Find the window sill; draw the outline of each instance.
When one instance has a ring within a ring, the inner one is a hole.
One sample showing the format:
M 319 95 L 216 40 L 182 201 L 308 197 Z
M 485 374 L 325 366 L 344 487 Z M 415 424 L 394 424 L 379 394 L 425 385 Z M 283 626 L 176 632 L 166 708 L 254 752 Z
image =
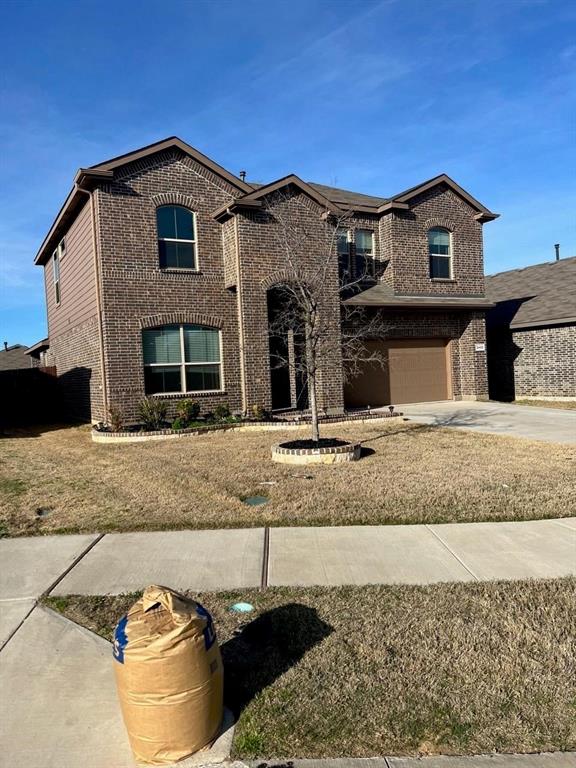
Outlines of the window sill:
M 451 283 L 457 283 L 458 281 L 457 279 L 453 278 L 430 278 L 431 283 L 432 282 Z
M 166 274 L 172 274 L 170 273 L 179 274 L 188 274 L 197 275 L 202 274 L 199 269 L 185 268 L 160 268 L 159 272 Z
M 159 399 L 175 399 L 198 398 L 219 395 L 225 395 L 227 394 L 226 390 L 207 390 L 205 391 L 190 392 L 156 393 L 148 395 L 146 396 Z

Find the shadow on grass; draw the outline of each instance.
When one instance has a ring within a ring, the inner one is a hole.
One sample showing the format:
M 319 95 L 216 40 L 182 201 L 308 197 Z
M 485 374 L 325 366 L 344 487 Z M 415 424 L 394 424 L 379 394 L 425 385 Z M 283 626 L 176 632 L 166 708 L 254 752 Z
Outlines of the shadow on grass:
M 261 692 L 302 659 L 307 652 L 326 638 L 335 630 L 321 619 L 315 609 L 299 604 L 288 604 L 267 611 L 240 629 L 239 633 L 221 646 L 225 675 L 225 702 L 237 718 L 243 709 Z

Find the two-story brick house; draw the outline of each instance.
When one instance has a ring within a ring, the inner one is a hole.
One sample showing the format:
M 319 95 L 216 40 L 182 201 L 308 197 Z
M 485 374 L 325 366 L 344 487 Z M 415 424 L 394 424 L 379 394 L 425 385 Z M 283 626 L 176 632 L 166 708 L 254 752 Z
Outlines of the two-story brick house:
M 484 297 L 482 224 L 497 217 L 444 174 L 391 198 L 379 198 L 326 187 L 289 176 L 267 185 L 253 185 L 232 174 L 177 138 L 171 138 L 77 172 L 71 191 L 38 252 L 35 263 L 44 266 L 49 336 L 45 363 L 56 366 L 71 412 L 95 421 L 104 420 L 110 407 L 120 408 L 126 420 L 136 420 L 138 404 L 148 394 L 174 402 L 186 395 L 199 400 L 207 411 L 224 402 L 238 412 L 257 404 L 266 408 L 296 405 L 294 398 L 277 388 L 270 364 L 269 314 L 275 288 L 287 273 L 270 212 L 270 200 L 284 207 L 283 215 L 305 218 L 312 260 L 327 219 L 346 213 L 347 229 L 339 234 L 327 283 L 335 287 L 342 258 L 373 260 L 375 279 L 346 300 L 386 314 L 390 321 L 388 338 L 370 342 L 385 347 L 389 362 L 386 370 L 368 368 L 346 387 L 338 354 L 322 362 L 318 393 L 321 406 L 332 413 L 353 406 L 444 399 L 479 399 L 487 397 L 484 315 L 489 304 Z M 334 319 L 334 334 L 339 334 L 340 302 L 332 297 L 324 308 Z

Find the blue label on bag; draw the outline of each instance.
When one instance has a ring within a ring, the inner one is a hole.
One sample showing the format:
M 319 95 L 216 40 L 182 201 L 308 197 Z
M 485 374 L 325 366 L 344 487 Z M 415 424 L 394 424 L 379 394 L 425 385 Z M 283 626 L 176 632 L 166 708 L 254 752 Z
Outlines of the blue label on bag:
M 211 615 L 201 604 L 197 604 L 197 614 L 202 618 L 206 620 L 207 624 L 203 632 L 205 644 L 205 649 L 208 650 L 213 644 L 216 638 L 215 632 Z
M 129 616 L 125 615 L 120 620 L 115 628 L 113 644 L 113 655 L 116 661 L 120 663 L 124 663 L 124 650 L 128 642 L 128 638 L 126 632 L 126 628 Z

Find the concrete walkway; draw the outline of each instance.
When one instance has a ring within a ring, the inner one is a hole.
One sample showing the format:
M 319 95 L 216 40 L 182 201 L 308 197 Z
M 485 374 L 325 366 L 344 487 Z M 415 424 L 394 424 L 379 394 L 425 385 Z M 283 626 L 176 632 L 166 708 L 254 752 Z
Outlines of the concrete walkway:
M 576 576 L 576 516 L 559 519 L 521 522 L 415 525 L 288 528 L 155 532 L 76 536 L 50 536 L 0 540 L 0 646 L 7 641 L 31 610 L 41 594 L 118 594 L 140 590 L 152 583 L 161 583 L 183 590 L 190 589 L 202 591 L 237 590 L 262 586 L 295 586 L 363 584 L 430 584 L 439 582 Z
M 443 401 L 430 403 L 398 405 L 398 409 L 408 418 L 419 423 L 525 438 L 541 441 L 576 444 L 576 410 L 535 407 L 493 402 Z
M 3 761 L 12 768 L 127 768 L 134 765 L 120 717 L 113 680 L 110 643 L 36 603 L 42 594 L 114 594 L 141 589 L 156 580 L 181 589 L 216 590 L 278 585 L 398 583 L 428 584 L 440 581 L 467 581 L 497 578 L 509 579 L 576 574 L 576 517 L 535 522 L 333 528 L 287 528 L 38 537 L 0 540 L 0 644 L 0 735 Z M 297 768 L 351 768 L 363 766 L 387 768 L 576 768 L 575 755 L 556 755 L 426 759 L 382 758 L 366 761 L 297 761 Z M 180 768 L 228 761 L 233 730 L 229 721 L 213 749 L 178 764 Z

